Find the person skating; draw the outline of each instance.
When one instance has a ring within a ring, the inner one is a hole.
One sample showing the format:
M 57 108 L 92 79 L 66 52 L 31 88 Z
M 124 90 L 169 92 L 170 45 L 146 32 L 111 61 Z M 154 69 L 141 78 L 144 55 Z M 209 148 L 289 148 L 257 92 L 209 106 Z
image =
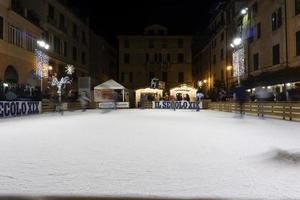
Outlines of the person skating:
M 244 110 L 244 105 L 246 101 L 246 91 L 245 87 L 241 86 L 237 86 L 239 87 L 236 87 L 234 94 L 235 99 L 239 106 L 239 110 L 241 117 L 243 117 L 245 113 Z

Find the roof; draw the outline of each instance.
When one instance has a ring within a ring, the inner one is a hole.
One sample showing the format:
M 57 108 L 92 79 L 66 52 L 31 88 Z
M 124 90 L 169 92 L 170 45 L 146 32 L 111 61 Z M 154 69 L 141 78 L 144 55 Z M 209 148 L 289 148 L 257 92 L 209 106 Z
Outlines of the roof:
M 104 89 L 119 90 L 126 89 L 126 88 L 112 79 L 111 79 L 93 88 L 96 89 Z

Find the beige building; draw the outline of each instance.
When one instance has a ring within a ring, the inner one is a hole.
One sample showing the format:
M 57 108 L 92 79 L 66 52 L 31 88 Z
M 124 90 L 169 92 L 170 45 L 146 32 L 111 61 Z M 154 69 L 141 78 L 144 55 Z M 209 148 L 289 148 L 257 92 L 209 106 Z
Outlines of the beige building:
M 13 6 L 22 13 L 31 11 L 33 16 L 37 18 L 39 22 L 39 26 L 43 29 L 43 39 L 50 45 L 50 49 L 46 52 L 50 59 L 49 63 L 53 68 L 52 74 L 56 74 L 59 76 L 65 74 L 65 68 L 69 65 L 73 65 L 75 68 L 75 72 L 73 82 L 73 88 L 77 90 L 77 77 L 89 76 L 89 26 L 88 19 L 80 18 L 72 11 L 64 5 L 64 1 L 50 0 L 13 0 Z
M 233 49 L 229 46 L 235 34 L 235 18 L 240 9 L 245 5 L 245 1 L 240 0 L 238 1 L 229 1 L 226 3 L 221 4 L 213 11 L 216 13 L 211 20 L 207 29 L 204 34 L 208 35 L 209 37 L 201 49 L 196 51 L 193 56 L 193 76 L 195 85 L 203 87 L 206 93 L 211 90 L 217 85 L 223 85 L 223 87 L 228 88 L 232 85 L 232 73 L 231 69 L 232 63 L 232 55 Z
M 159 25 L 151 25 L 153 26 L 146 27 L 143 35 L 124 35 L 118 37 L 119 43 L 119 81 L 129 89 L 135 89 L 149 87 L 151 79 L 156 78 L 165 83 L 165 88 L 168 89 L 183 84 L 193 85 L 192 74 L 192 60 L 191 46 L 192 38 L 189 36 L 168 35 L 168 29 Z
M 222 80 L 222 68 L 225 73 L 226 67 L 231 65 L 229 81 L 232 84 L 243 83 L 249 88 L 260 86 L 271 88 L 277 88 L 281 91 L 295 85 L 295 83 L 300 81 L 300 0 L 245 0 L 237 7 L 232 25 L 227 30 L 228 39 L 225 44 L 228 50 L 228 60 L 224 62 L 218 60 L 217 52 L 222 50 L 223 47 L 215 43 L 215 37 L 223 33 L 219 31 L 210 39 L 206 46 L 195 57 L 195 67 L 200 67 L 198 80 L 212 80 L 217 79 Z M 209 55 L 208 51 L 212 52 L 211 53 L 212 60 L 208 63 L 204 55 Z M 224 7 L 227 14 L 230 3 L 227 3 Z M 234 44 L 234 39 L 241 38 L 240 43 Z M 214 86 L 208 81 L 210 89 Z M 219 11 L 217 16 L 224 11 L 224 9 Z M 211 65 L 210 69 L 207 65 Z M 213 50 L 214 46 L 216 50 Z
M 29 84 L 33 86 L 38 86 L 40 83 L 35 77 L 34 73 L 36 64 L 36 61 L 34 51 L 36 47 L 37 40 L 42 38 L 42 29 L 37 26 L 34 18 L 30 16 L 30 12 L 26 13 L 26 15 L 20 15 L 17 10 L 13 6 L 10 0 L 1 0 L 0 3 L 0 81 L 3 81 L 7 83 L 24 85 Z

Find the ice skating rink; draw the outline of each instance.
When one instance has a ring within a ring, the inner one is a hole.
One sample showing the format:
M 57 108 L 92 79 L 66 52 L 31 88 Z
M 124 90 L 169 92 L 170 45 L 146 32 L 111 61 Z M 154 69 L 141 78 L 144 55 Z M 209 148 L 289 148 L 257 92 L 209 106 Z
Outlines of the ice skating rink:
M 262 120 L 255 117 L 238 118 L 235 114 L 210 111 L 196 111 L 144 110 L 120 110 L 104 113 L 99 111 L 77 112 L 66 113 L 62 116 L 58 114 L 46 114 L 35 116 L 0 120 L 0 195 L 77 195 L 100 196 L 141 196 L 186 197 L 258 198 L 265 199 L 273 199 L 300 198 L 300 162 L 297 157 L 300 150 L 300 123 L 269 119 Z

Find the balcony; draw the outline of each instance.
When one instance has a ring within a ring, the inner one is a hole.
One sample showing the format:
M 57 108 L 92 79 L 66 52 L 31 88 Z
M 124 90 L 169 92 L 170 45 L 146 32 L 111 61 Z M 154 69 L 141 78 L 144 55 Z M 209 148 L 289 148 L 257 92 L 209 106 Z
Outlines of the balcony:
M 11 10 L 18 14 L 29 21 L 33 24 L 39 27 L 40 27 L 40 20 L 36 12 L 32 10 L 28 10 L 28 9 L 23 7 L 20 2 L 21 1 L 13 0 L 11 3 Z

